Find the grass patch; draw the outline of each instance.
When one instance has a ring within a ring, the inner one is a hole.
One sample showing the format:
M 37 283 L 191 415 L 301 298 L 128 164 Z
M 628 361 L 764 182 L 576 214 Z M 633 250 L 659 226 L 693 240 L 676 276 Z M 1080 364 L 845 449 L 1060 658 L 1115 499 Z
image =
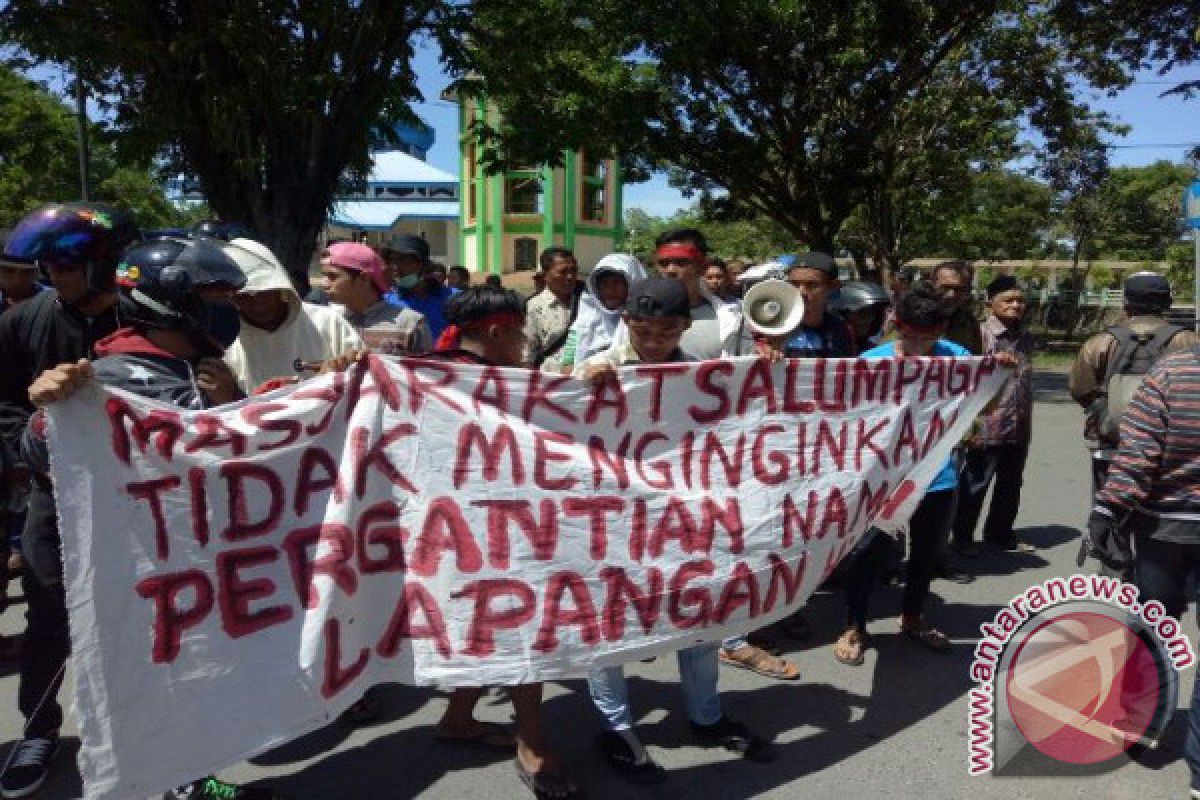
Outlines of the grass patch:
M 1069 368 L 1074 362 L 1076 358 L 1076 349 L 1069 350 L 1037 350 L 1033 355 L 1033 364 L 1035 369 L 1041 369 L 1064 370 Z

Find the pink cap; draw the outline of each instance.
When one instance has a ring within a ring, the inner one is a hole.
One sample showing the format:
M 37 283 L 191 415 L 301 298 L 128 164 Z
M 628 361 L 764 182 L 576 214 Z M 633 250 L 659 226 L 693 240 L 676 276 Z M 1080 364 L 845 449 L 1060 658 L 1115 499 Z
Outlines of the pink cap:
M 340 242 L 328 246 L 328 262 L 333 266 L 364 273 L 368 276 L 375 287 L 383 294 L 389 290 L 385 264 L 378 254 L 371 248 L 365 244 L 346 242 Z

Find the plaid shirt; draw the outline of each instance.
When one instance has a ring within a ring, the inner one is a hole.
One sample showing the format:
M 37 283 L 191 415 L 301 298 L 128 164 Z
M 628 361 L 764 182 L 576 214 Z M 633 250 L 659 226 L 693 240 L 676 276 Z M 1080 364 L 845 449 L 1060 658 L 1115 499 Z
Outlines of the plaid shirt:
M 995 409 L 983 419 L 979 435 L 982 445 L 1017 444 L 1027 444 L 1031 440 L 1033 403 L 1032 382 L 1032 355 L 1035 343 L 1033 337 L 1021 327 L 1011 330 L 991 313 L 980 327 L 984 353 L 1011 352 L 1017 356 L 1018 362 L 1014 377 L 1002 388 Z

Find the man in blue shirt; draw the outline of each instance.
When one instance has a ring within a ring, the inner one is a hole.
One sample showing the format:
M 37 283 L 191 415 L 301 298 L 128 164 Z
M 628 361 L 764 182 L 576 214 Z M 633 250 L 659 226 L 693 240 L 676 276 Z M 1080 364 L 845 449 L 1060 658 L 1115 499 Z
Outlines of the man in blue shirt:
M 957 475 L 954 460 L 949 459 L 927 489 L 909 524 L 910 551 L 900 624 L 902 633 L 934 651 L 944 652 L 950 649 L 948 637 L 923 619 L 923 612 L 938 560 L 945 548 L 953 520 L 957 488 Z M 922 285 L 899 296 L 895 307 L 897 338 L 862 353 L 860 357 L 868 359 L 902 357 L 953 356 L 963 357 L 971 355 L 966 348 L 942 338 L 950 317 L 949 310 L 938 295 Z M 840 662 L 854 666 L 862 664 L 867 640 L 866 626 L 870 593 L 878 580 L 880 550 L 868 543 L 847 571 L 846 586 L 848 613 L 847 627 L 835 645 L 835 656 Z
M 384 295 L 384 301 L 401 308 L 408 308 L 418 312 L 424 316 L 435 342 L 447 325 L 443 310 L 446 302 L 460 291 L 441 284 L 429 271 L 429 245 L 422 237 L 414 235 L 401 235 L 389 246 L 383 249 L 384 260 L 392 270 L 395 290 Z
M 804 302 L 804 314 L 799 326 L 782 340 L 783 354 L 789 358 L 836 358 L 853 357 L 855 353 L 853 332 L 843 319 L 828 309 L 829 296 L 840 286 L 837 266 L 832 256 L 819 252 L 807 252 L 788 256 L 787 281 L 802 295 Z

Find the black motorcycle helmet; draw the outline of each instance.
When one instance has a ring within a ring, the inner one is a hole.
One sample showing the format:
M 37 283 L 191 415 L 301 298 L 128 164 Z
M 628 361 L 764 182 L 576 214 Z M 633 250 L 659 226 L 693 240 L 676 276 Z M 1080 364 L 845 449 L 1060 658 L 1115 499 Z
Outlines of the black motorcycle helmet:
M 111 291 L 114 287 L 114 273 L 123 250 L 133 242 L 140 241 L 142 237 L 130 214 L 114 206 L 92 203 L 49 203 L 31 212 L 19 221 L 8 238 L 3 254 L 12 260 L 36 263 L 45 275 L 47 261 L 58 261 L 85 267 L 87 286 L 94 292 Z
M 211 219 L 202 221 L 193 226 L 188 234 L 189 238 L 213 238 L 228 241 L 238 238 L 253 238 L 252 234 L 246 227 L 236 223 L 229 223 Z
M 885 323 L 887 310 L 891 304 L 891 299 L 883 287 L 878 284 L 864 281 L 853 281 L 844 284 L 829 297 L 828 307 L 850 325 L 858 345 L 864 347 L 879 336 Z
M 123 321 L 132 323 L 136 327 L 184 331 L 202 355 L 219 356 L 238 337 L 240 316 L 231 303 L 206 300 L 200 290 L 209 287 L 221 287 L 239 290 L 245 285 L 246 277 L 239 265 L 240 248 L 215 239 L 191 240 L 164 238 L 131 246 L 123 255 L 116 272 L 116 279 L 120 292 L 120 314 Z
M 874 283 L 862 281 L 854 281 L 845 283 L 829 297 L 829 308 L 836 313 L 843 313 L 857 311 L 876 305 L 887 306 L 891 304 L 890 297 L 881 285 Z

